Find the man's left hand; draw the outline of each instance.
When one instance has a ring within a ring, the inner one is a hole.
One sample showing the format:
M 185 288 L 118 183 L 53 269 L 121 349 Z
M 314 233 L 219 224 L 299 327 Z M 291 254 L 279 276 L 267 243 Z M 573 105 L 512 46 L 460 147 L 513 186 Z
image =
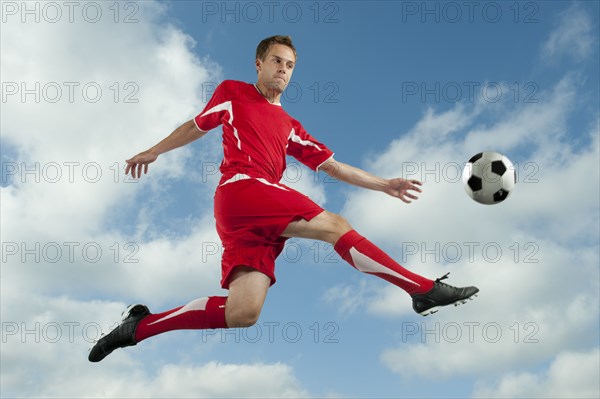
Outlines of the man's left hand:
M 420 181 L 416 180 L 409 180 L 400 178 L 389 179 L 387 187 L 383 191 L 388 194 L 401 200 L 406 203 L 410 203 L 414 200 L 419 198 L 411 192 L 421 193 L 422 191 L 419 187 L 423 185 Z

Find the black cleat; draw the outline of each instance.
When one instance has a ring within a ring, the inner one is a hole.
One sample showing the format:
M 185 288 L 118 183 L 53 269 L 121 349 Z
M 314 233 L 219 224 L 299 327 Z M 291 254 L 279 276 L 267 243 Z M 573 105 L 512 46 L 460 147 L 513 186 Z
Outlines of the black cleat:
M 472 300 L 475 295 L 479 292 L 478 288 L 472 286 L 468 287 L 457 288 L 441 282 L 441 280 L 446 279 L 449 273 L 447 273 L 443 276 L 435 280 L 433 289 L 424 294 L 418 294 L 412 295 L 413 303 L 413 309 L 418 313 L 424 316 L 437 312 L 440 307 L 453 304 L 457 306 L 462 303 L 464 304 L 468 300 Z
M 131 305 L 122 313 L 123 317 L 122 322 L 113 330 L 108 334 L 101 337 L 91 349 L 88 358 L 89 362 L 99 362 L 111 353 L 116 349 L 136 345 L 135 332 L 141 320 L 145 317 L 150 314 L 149 308 L 144 305 L 138 304 L 136 305 Z

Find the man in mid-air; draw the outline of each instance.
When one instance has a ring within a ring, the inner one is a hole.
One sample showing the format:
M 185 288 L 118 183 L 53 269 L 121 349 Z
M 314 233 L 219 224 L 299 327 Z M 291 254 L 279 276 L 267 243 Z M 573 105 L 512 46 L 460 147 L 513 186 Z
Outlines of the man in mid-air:
M 323 171 L 341 181 L 364 188 L 383 192 L 406 203 L 417 199 L 415 194 L 421 192 L 419 181 L 400 178 L 384 179 L 333 159 L 333 152 L 306 132 L 301 124 L 281 107 L 280 98 L 291 78 L 296 62 L 296 51 L 289 36 L 273 36 L 261 41 L 257 48 L 256 59 L 257 83 L 253 84 L 230 80 L 221 83 L 201 113 L 176 129 L 170 135 L 153 147 L 127 160 L 126 173 L 138 178 L 159 155 L 192 142 L 222 124 L 224 157 L 220 167 L 222 175 L 215 194 L 214 211 L 217 230 L 223 245 L 221 286 L 229 291 L 227 297 L 215 296 L 196 299 L 183 306 L 153 315 L 145 305 L 132 305 L 124 312 L 121 324 L 97 342 L 89 353 L 89 361 L 99 362 L 115 349 L 133 345 L 155 335 L 174 330 L 250 327 L 257 321 L 270 286 L 275 283 L 275 260 L 281 252 L 287 239 L 293 237 L 321 240 L 331 244 L 342 258 L 359 271 L 378 276 L 399 287 L 412 296 L 413 310 L 422 315 L 433 313 L 443 306 L 464 303 L 479 291 L 474 287 L 457 288 L 441 282 L 448 274 L 434 281 L 406 270 L 375 245 L 355 231 L 345 218 L 325 210 L 304 195 L 280 182 L 286 166 L 286 155 L 291 155 L 314 171 Z

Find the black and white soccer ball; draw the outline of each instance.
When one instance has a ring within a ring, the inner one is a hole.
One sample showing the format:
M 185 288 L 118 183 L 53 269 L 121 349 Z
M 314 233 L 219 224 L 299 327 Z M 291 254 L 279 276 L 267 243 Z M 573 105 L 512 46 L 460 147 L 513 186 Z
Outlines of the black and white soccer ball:
M 473 156 L 466 164 L 463 170 L 462 178 L 466 193 L 474 200 L 483 204 L 496 204 L 505 201 L 513 190 L 516 183 L 516 172 L 513 163 L 505 156 L 497 152 L 490 151 L 479 153 Z

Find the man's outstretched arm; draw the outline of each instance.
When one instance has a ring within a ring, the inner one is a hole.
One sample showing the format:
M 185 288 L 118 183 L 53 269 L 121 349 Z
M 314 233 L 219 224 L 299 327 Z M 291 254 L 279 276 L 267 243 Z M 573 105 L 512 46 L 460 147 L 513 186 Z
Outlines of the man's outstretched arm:
M 341 162 L 337 161 L 332 157 L 319 168 L 331 176 L 341 181 L 364 188 L 383 192 L 399 199 L 406 203 L 410 203 L 418 198 L 411 191 L 418 193 L 422 192 L 419 186 L 423 184 L 417 180 L 409 180 L 401 178 L 384 179 L 369 173 L 363 170 Z
M 125 172 L 126 176 L 131 171 L 132 178 L 141 177 L 142 169 L 146 175 L 148 169 L 148 165 L 156 160 L 159 155 L 192 142 L 199 138 L 204 136 L 207 132 L 199 130 L 196 126 L 193 120 L 189 120 L 177 128 L 167 137 L 151 148 L 136 155 L 130 159 L 126 160 L 127 166 Z

